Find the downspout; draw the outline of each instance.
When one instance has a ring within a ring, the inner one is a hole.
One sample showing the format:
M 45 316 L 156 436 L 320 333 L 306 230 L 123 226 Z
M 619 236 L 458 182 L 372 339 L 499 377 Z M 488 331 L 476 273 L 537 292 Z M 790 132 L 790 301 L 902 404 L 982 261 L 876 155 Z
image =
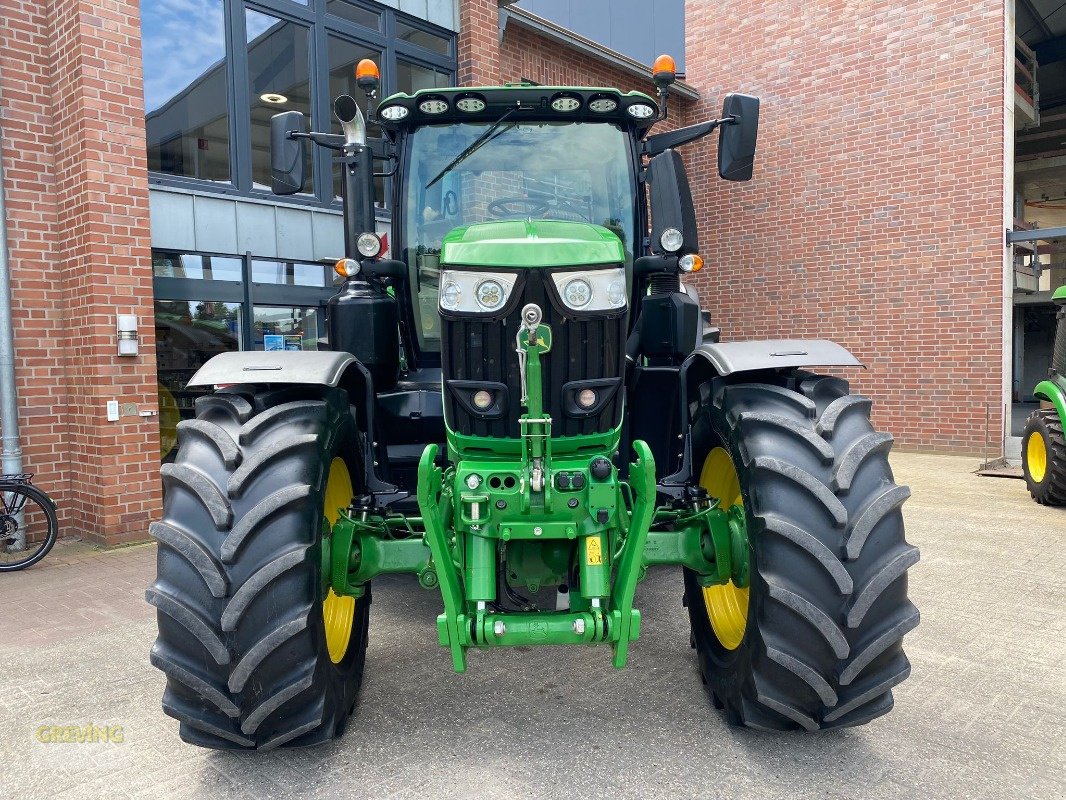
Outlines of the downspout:
M 0 425 L 3 433 L 0 437 L 0 473 L 17 474 L 23 471 L 18 419 L 17 394 L 15 380 L 15 360 L 11 292 L 11 275 L 8 255 L 6 197 L 4 178 L 2 137 L 3 131 L 0 125 Z

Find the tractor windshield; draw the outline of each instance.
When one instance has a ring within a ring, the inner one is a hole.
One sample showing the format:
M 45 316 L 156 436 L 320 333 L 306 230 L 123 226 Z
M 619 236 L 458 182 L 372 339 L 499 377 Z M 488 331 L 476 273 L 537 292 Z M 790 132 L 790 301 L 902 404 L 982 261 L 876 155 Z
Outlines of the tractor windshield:
M 610 123 L 525 121 L 507 119 L 496 124 L 447 124 L 417 128 L 408 139 L 409 160 L 406 172 L 403 255 L 410 272 L 420 348 L 437 351 L 441 345 L 437 304 L 439 257 L 443 237 L 454 228 L 493 220 L 523 218 L 566 220 L 595 223 L 616 232 L 630 260 L 633 252 L 636 189 L 633 178 L 627 131 Z

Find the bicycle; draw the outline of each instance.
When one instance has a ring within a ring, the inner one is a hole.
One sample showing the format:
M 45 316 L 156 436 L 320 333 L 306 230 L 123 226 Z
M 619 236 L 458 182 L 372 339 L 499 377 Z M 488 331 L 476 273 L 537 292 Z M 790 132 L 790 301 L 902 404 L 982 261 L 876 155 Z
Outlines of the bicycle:
M 0 572 L 21 570 L 38 562 L 50 551 L 56 540 L 58 532 L 58 523 L 55 502 L 41 489 L 31 484 L 32 473 L 0 475 Z

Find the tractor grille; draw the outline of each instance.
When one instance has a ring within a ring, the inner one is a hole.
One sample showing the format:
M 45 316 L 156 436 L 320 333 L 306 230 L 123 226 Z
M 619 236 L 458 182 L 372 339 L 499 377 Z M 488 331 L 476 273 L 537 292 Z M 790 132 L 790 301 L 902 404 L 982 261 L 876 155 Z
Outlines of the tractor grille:
M 498 438 L 516 438 L 520 437 L 518 420 L 524 410 L 520 404 L 520 379 L 516 343 L 521 307 L 534 302 L 545 312 L 543 322 L 552 329 L 552 351 L 541 357 L 544 392 L 544 407 L 553 420 L 553 436 L 571 436 L 607 432 L 621 422 L 623 390 L 619 384 L 612 398 L 596 415 L 577 419 L 565 413 L 563 385 L 573 381 L 620 378 L 624 375 L 626 314 L 577 317 L 563 315 L 564 306 L 558 305 L 546 283 L 551 280 L 546 270 L 527 270 L 520 278 L 514 290 L 521 298 L 510 303 L 505 317 L 501 319 L 442 318 L 442 360 L 446 419 L 450 428 L 457 433 Z M 447 386 L 451 380 L 497 383 L 507 386 L 506 412 L 495 419 L 482 419 L 459 402 Z

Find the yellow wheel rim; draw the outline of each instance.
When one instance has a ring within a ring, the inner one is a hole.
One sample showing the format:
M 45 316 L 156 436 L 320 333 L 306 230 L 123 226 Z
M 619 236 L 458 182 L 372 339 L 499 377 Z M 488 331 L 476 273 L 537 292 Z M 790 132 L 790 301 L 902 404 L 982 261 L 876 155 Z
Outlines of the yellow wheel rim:
M 331 661 L 336 664 L 341 662 L 347 651 L 353 626 L 356 603 L 355 597 L 337 595 L 330 587 L 324 600 L 322 609 L 327 647 Z M 348 506 L 353 496 L 352 482 L 347 466 L 341 458 L 337 457 L 332 460 L 323 500 L 323 515 L 331 526 L 337 522 L 340 509 Z
M 749 589 L 736 587 L 731 580 L 728 584 L 708 586 L 702 589 L 706 611 L 714 634 L 725 649 L 734 650 L 741 644 L 745 633 L 748 613 Z M 744 507 L 737 471 L 727 451 L 717 446 L 707 455 L 700 476 L 700 484 L 713 497 L 719 498 L 723 511 L 735 506 Z
M 1046 475 L 1047 465 L 1047 451 L 1044 439 L 1039 431 L 1033 431 L 1028 438 L 1026 448 L 1026 461 L 1029 474 L 1035 483 L 1041 483 Z
M 180 411 L 176 401 L 169 389 L 161 383 L 157 383 L 159 411 L 160 458 L 165 458 L 177 444 L 177 425 L 181 420 Z

